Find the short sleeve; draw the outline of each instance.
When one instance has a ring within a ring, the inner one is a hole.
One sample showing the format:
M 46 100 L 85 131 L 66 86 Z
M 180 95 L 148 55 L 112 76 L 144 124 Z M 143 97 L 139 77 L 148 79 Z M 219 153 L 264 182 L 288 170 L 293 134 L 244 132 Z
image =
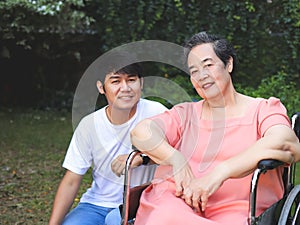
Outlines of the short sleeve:
M 279 99 L 272 97 L 271 98 L 262 100 L 260 104 L 258 115 L 258 121 L 259 125 L 258 130 L 259 135 L 262 137 L 268 129 L 272 126 L 281 124 L 282 125 L 286 125 L 290 127 L 290 121 L 287 115 L 287 111 L 285 107 L 280 101 Z
M 163 133 L 164 133 L 166 138 L 168 142 L 171 146 L 175 146 L 176 144 L 180 139 L 181 134 L 180 129 L 181 125 L 181 121 L 180 117 L 178 113 L 178 107 L 181 107 L 179 106 L 174 106 L 173 108 L 163 113 L 150 118 L 153 122 L 154 122 L 161 128 Z
M 82 121 L 78 126 L 75 131 L 72 138 L 69 146 L 63 163 L 63 167 L 77 174 L 84 175 L 88 169 L 89 169 L 92 164 L 92 158 L 90 149 L 90 145 L 88 139 L 88 133 L 86 121 Z

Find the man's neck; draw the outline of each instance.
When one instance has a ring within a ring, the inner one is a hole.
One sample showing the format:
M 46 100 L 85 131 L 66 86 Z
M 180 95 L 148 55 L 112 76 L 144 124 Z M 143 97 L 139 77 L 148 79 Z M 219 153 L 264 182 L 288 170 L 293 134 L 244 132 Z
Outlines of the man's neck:
M 123 109 L 119 109 L 113 108 L 110 106 L 108 106 L 105 111 L 106 111 L 106 115 L 110 122 L 115 125 L 120 125 L 125 123 L 131 119 L 134 115 L 136 111 L 136 107 L 133 107 L 133 108 L 129 110 Z

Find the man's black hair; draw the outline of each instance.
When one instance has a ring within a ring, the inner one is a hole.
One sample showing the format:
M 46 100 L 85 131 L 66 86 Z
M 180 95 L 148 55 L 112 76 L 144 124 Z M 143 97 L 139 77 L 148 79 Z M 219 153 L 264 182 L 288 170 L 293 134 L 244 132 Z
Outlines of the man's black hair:
M 143 77 L 143 73 L 142 68 L 140 64 L 141 63 L 134 63 L 132 64 L 131 64 L 120 69 L 115 72 L 117 74 L 121 74 L 136 75 L 140 78 Z
M 140 64 L 141 63 L 132 63 L 116 71 L 114 69 L 110 70 L 109 71 L 107 74 L 112 73 L 119 74 L 136 75 L 140 78 L 144 77 L 143 76 L 143 73 L 142 68 Z M 105 77 L 103 80 L 103 89 L 105 93 Z

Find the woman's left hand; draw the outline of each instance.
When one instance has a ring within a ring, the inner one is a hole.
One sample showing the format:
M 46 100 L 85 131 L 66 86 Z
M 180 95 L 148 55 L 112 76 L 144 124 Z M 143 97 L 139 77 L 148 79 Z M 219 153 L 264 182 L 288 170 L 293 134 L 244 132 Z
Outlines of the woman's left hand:
M 208 201 L 209 197 L 221 186 L 224 180 L 224 178 L 222 172 L 218 171 L 219 172 L 213 171 L 212 172 L 200 178 L 196 178 L 192 179 L 189 185 L 183 191 L 183 193 L 181 197 L 188 205 L 195 209 L 196 212 L 205 211 Z

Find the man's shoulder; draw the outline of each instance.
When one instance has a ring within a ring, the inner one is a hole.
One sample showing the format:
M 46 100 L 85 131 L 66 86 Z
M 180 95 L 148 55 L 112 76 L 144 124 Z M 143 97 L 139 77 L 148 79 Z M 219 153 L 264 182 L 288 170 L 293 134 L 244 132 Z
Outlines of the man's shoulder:
M 147 105 L 154 106 L 164 107 L 166 108 L 163 104 L 157 101 L 149 100 L 150 99 L 145 99 L 141 98 L 139 102 L 140 105 L 145 106 L 149 106 Z
M 147 104 L 158 103 L 158 102 L 151 100 L 143 98 L 140 98 L 139 103 L 142 104 Z
M 83 124 L 85 125 L 90 124 L 94 124 L 95 119 L 96 120 L 100 120 L 98 119 L 101 118 L 105 115 L 105 107 L 98 109 L 97 110 L 90 113 L 82 117 L 82 119 L 81 119 L 79 124 L 83 125 Z
M 158 102 L 146 99 L 140 99 L 138 106 L 138 114 L 141 114 L 145 116 L 149 116 L 156 115 L 156 114 L 166 112 L 164 111 L 168 110 L 164 105 Z

